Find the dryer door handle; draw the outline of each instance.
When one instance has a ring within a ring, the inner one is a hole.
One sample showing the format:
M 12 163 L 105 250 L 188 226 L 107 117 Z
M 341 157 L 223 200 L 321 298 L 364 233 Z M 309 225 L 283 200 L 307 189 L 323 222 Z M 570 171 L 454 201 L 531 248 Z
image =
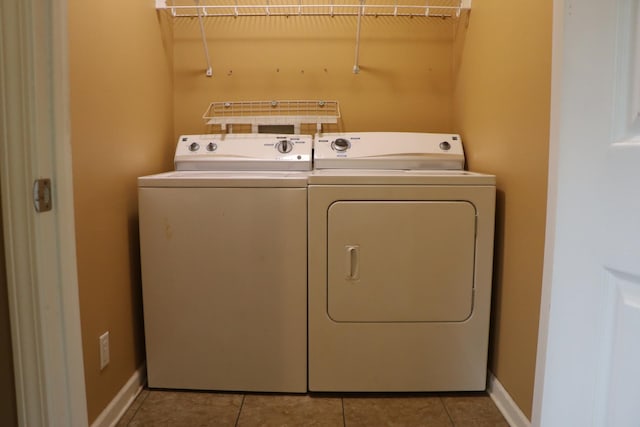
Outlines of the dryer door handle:
M 345 262 L 346 270 L 346 279 L 352 281 L 359 280 L 359 245 L 345 245 L 346 264 Z

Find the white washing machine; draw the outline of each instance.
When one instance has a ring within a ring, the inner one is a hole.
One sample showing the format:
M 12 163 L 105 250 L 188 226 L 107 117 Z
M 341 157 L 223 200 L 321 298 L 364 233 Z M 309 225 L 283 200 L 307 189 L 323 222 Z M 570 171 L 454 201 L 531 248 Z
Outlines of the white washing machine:
M 151 388 L 300 392 L 307 392 L 307 179 L 311 164 L 312 140 L 310 136 L 229 134 L 180 137 L 176 151 L 175 160 L 176 171 L 138 179 L 143 298 L 148 384 Z
M 495 176 L 465 172 L 462 144 L 459 135 L 406 133 L 352 133 L 318 135 L 315 141 L 315 170 L 309 179 L 309 252 L 308 256 L 309 282 L 309 389 L 313 391 L 440 391 L 485 390 L 486 381 L 495 203 Z

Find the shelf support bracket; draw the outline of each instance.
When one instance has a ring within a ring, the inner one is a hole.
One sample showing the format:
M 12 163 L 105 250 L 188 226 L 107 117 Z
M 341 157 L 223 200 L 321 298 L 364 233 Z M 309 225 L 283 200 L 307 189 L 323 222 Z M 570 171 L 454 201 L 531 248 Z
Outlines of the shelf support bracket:
M 206 74 L 207 77 L 212 77 L 213 75 L 206 36 L 203 20 L 203 12 L 200 7 L 200 0 L 197 0 L 196 2 L 198 19 L 201 33 L 204 50 L 205 57 L 207 65 Z
M 471 8 L 471 6 L 472 0 L 460 0 L 459 6 L 456 11 L 456 18 L 459 18 L 461 14 L 462 10 L 470 10 Z
M 358 8 L 357 22 L 356 35 L 355 58 L 353 69 L 353 74 L 358 74 L 360 70 L 359 63 L 359 53 L 360 41 L 361 25 L 361 21 L 365 5 L 365 0 L 360 0 L 360 5 Z

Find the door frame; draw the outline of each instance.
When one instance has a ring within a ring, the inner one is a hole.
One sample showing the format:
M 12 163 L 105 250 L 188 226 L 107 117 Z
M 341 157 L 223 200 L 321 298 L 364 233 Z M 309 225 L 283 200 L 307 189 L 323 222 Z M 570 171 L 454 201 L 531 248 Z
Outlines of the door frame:
M 84 378 L 77 276 L 70 135 L 68 58 L 66 37 L 67 25 L 66 0 L 7 0 L 0 2 L 0 171 L 8 288 L 18 419 L 20 426 L 70 425 L 79 426 L 88 424 Z M 51 177 L 53 211 L 36 213 L 33 206 L 32 187 L 34 180 Z
M 558 191 L 558 180 L 560 164 L 559 158 L 561 141 L 560 136 L 561 121 L 560 116 L 562 105 L 562 56 L 564 41 L 563 37 L 565 0 L 553 0 L 551 93 L 549 147 L 547 203 L 545 237 L 545 247 L 543 261 L 543 269 L 537 350 L 531 425 L 538 427 L 541 423 L 543 398 L 542 394 L 545 386 L 545 374 L 547 351 L 547 346 L 550 324 L 550 310 L 553 281 L 553 263 L 555 254 L 556 226 Z

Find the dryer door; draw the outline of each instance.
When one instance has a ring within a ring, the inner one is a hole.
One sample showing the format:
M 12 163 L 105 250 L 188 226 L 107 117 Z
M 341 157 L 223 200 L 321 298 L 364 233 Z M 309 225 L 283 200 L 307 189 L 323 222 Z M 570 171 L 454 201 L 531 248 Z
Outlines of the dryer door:
M 464 201 L 338 201 L 331 205 L 328 212 L 328 314 L 335 322 L 462 322 L 471 315 L 473 308 L 473 281 L 476 227 L 476 209 L 471 203 Z

